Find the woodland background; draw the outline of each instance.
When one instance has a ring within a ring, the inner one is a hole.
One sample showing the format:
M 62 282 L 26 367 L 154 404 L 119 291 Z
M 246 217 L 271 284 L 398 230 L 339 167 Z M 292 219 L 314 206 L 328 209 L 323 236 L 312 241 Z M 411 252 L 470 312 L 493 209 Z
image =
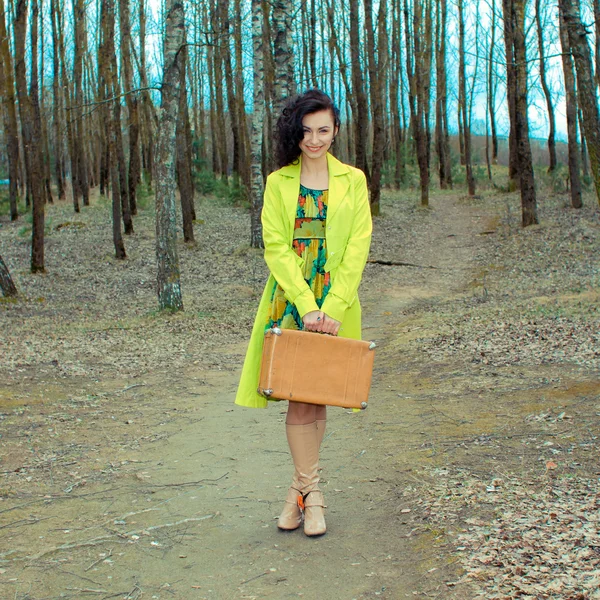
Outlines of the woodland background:
M 534 130 L 547 129 L 547 159 L 537 153 L 536 164 L 547 161 L 547 172 L 570 187 L 572 207 L 581 207 L 581 186 L 593 183 L 600 199 L 600 120 L 598 114 L 598 84 L 600 80 L 600 0 L 456 0 L 396 0 L 385 2 L 349 0 L 164 2 L 157 6 L 140 1 L 28 0 L 0 0 L 0 89 L 3 101 L 3 168 L 8 186 L 3 205 L 14 221 L 23 211 L 32 211 L 32 272 L 44 271 L 44 205 L 69 198 L 76 213 L 89 204 L 91 189 L 112 197 L 113 241 L 117 258 L 126 258 L 125 236 L 132 234 L 140 190 L 155 191 L 159 306 L 182 308 L 175 226 L 175 189 L 177 185 L 185 242 L 194 242 L 195 195 L 220 191 L 248 205 L 251 214 L 250 245 L 261 247 L 260 213 L 264 178 L 273 168 L 273 124 L 287 96 L 312 86 L 327 89 L 341 107 L 344 126 L 334 149 L 340 158 L 364 169 L 369 181 L 372 213 L 378 215 L 381 189 L 413 185 L 418 178 L 422 205 L 427 205 L 431 187 L 465 186 L 472 197 L 485 177 L 500 189 L 521 189 L 523 227 L 538 223 L 532 145 L 529 118 L 534 117 Z M 566 117 L 567 150 L 557 151 L 557 109 Z M 15 294 L 6 266 L 0 261 L 4 294 Z M 494 175 L 494 165 L 506 163 L 509 177 Z

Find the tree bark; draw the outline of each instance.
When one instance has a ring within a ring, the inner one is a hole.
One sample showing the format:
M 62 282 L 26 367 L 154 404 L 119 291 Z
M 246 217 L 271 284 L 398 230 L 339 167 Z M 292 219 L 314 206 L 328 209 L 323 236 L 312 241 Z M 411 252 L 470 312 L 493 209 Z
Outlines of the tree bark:
M 159 125 L 157 145 L 156 186 L 156 240 L 158 301 L 160 309 L 183 310 L 183 303 L 181 290 L 179 261 L 177 249 L 175 195 L 176 127 L 179 101 L 181 76 L 179 55 L 185 39 L 184 8 L 182 0 L 166 0 L 166 23 L 163 47 L 164 62 Z
M 1 74 L 0 91 L 5 105 L 4 118 L 4 125 L 6 149 L 8 158 L 9 178 L 9 193 L 10 215 L 11 221 L 18 220 L 18 192 L 19 170 L 19 146 L 18 127 L 15 97 L 15 87 L 13 61 L 9 45 L 9 39 L 6 26 L 4 0 L 0 0 L 0 60 Z
M 56 10 L 55 6 L 56 0 L 50 0 L 50 11 L 53 47 L 53 78 L 52 82 L 53 96 L 53 122 L 54 144 L 55 168 L 55 175 L 59 200 L 64 200 L 66 196 L 64 177 L 64 147 L 62 131 L 62 110 L 63 104 L 60 86 L 60 60 L 58 43 L 57 20 Z
M 273 0 L 273 48 L 274 70 L 274 84 L 273 111 L 275 115 L 279 116 L 287 99 L 295 93 L 293 56 L 293 52 L 290 42 L 290 37 L 292 25 L 292 13 L 294 9 L 292 0 Z
M 356 157 L 356 166 L 364 172 L 370 183 L 370 173 L 367 158 L 367 142 L 369 138 L 369 114 L 367 98 L 365 90 L 360 52 L 361 37 L 359 27 L 360 22 L 359 17 L 358 0 L 349 0 L 350 36 L 350 54 L 352 73 L 352 81 L 353 95 L 356 99 L 352 106 L 353 115 L 354 142 Z
M 137 215 L 136 190 L 141 178 L 139 146 L 139 134 L 140 130 L 138 100 L 137 94 L 129 93 L 134 88 L 133 81 L 133 72 L 131 55 L 132 49 L 131 24 L 129 6 L 129 0 L 119 0 L 120 50 L 124 92 L 126 93 L 125 99 L 128 111 L 129 143 L 129 157 L 128 182 L 128 202 L 131 215 Z
M 195 244 L 193 225 L 193 219 L 194 189 L 191 168 L 191 149 L 188 142 L 187 130 L 189 125 L 188 99 L 186 85 L 187 49 L 185 45 L 181 50 L 178 58 L 180 62 L 179 68 L 181 75 L 178 114 L 176 130 L 176 149 L 177 153 L 176 166 L 177 181 L 180 195 L 184 241 L 191 244 Z
M 491 39 L 489 49 L 487 84 L 488 92 L 488 112 L 491 131 L 492 143 L 492 153 L 491 160 L 492 164 L 496 165 L 498 161 L 498 141 L 496 123 L 496 87 L 494 82 L 495 46 L 496 24 L 496 11 L 495 0 L 491 0 L 491 11 L 492 15 L 491 19 L 490 32 Z
M 559 0 L 559 5 L 568 35 L 570 50 L 574 60 L 576 69 L 578 98 L 583 116 L 583 124 L 590 164 L 598 201 L 600 205 L 600 117 L 592 64 L 591 53 L 587 38 L 588 33 L 581 20 L 578 0 Z
M 260 218 L 263 202 L 264 184 L 262 165 L 263 147 L 263 125 L 265 100 L 264 95 L 264 52 L 263 15 L 261 0 L 252 0 L 252 27 L 254 88 L 251 139 L 251 180 L 250 195 L 251 203 L 250 214 L 251 218 L 250 239 L 250 245 L 254 248 L 260 248 L 264 247 L 262 235 L 262 226 Z
M 566 97 L 566 108 L 568 143 L 568 157 L 571 204 L 573 208 L 579 208 L 583 207 L 580 172 L 580 162 L 577 135 L 577 102 L 574 67 L 569 45 L 568 35 L 562 14 L 559 14 L 559 25 L 562 54 L 562 60 Z
M 519 170 L 519 181 L 521 190 L 522 222 L 523 227 L 538 223 L 534 176 L 529 138 L 527 108 L 527 64 L 525 34 L 525 0 L 503 0 L 505 28 L 508 22 L 510 26 L 510 58 L 514 60 L 515 82 L 515 134 L 518 154 Z M 507 50 L 507 67 L 509 67 L 509 55 Z
M 451 166 L 447 108 L 447 85 L 446 68 L 447 0 L 436 0 L 436 77 L 437 81 L 436 94 L 436 125 L 435 132 L 439 169 L 439 182 L 442 189 L 452 188 Z
M 540 79 L 546 102 L 548 112 L 549 128 L 548 142 L 549 160 L 549 166 L 548 171 L 549 173 L 555 170 L 557 166 L 557 162 L 555 136 L 555 114 L 550 90 L 548 86 L 546 74 L 546 62 L 544 44 L 544 31 L 541 14 L 541 0 L 535 0 L 538 47 L 540 66 Z
M 514 56 L 514 40 L 515 34 L 513 30 L 513 19 L 508 15 L 512 15 L 512 10 L 513 0 L 503 0 L 504 28 L 504 37 L 507 75 L 506 73 L 507 100 L 509 111 L 510 128 L 509 137 L 509 179 L 511 188 L 516 187 L 519 176 L 519 168 L 516 127 L 517 118 L 516 111 L 517 96 L 516 81 L 516 62 Z
M 112 200 L 112 223 L 113 243 L 115 250 L 115 256 L 119 261 L 127 258 L 121 229 L 121 187 L 119 179 L 119 171 L 117 161 L 117 153 L 118 135 L 120 131 L 120 124 L 111 118 L 110 99 L 114 97 L 112 63 L 115 51 L 114 40 L 114 5 L 113 0 L 102 0 L 100 17 L 101 23 L 101 41 L 98 52 L 99 83 L 104 99 L 101 109 L 108 143 L 108 147 L 105 151 L 105 168 L 110 181 Z M 113 104 L 119 100 L 112 100 Z
M 84 98 L 82 89 L 83 81 L 83 54 L 87 47 L 85 0 L 73 0 L 73 11 L 74 33 L 75 37 L 73 65 L 74 99 L 75 106 L 72 113 L 75 118 L 74 129 L 74 141 L 73 148 L 75 156 L 76 172 L 73 173 L 73 177 L 77 177 L 77 188 L 81 192 L 83 205 L 89 206 L 89 185 L 85 151 L 84 150 L 84 127 L 83 110 Z
M 371 178 L 369 183 L 370 193 L 370 207 L 372 216 L 378 216 L 380 212 L 381 178 L 384 159 L 385 140 L 383 83 L 387 66 L 387 19 L 386 2 L 380 2 L 379 9 L 377 31 L 378 36 L 377 51 L 375 41 L 375 29 L 373 25 L 373 0 L 364 0 L 365 22 L 367 45 L 368 66 L 373 128 Z
M 5 298 L 6 297 L 16 297 L 18 293 L 17 289 L 12 279 L 9 271 L 1 255 L 0 257 L 0 288 Z
M 460 108 L 462 116 L 462 123 L 464 143 L 464 156 L 466 172 L 466 177 L 469 196 L 474 196 L 475 192 L 475 182 L 472 169 L 471 146 L 470 116 L 468 107 L 466 87 L 465 35 L 464 5 L 462 0 L 458 0 L 457 4 L 458 8 L 459 28 L 459 71 L 460 103 Z
M 27 15 L 27 0 L 17 0 L 15 20 L 13 24 L 14 30 L 15 52 L 15 67 L 17 91 L 18 95 L 24 153 L 33 207 L 31 261 L 31 273 L 44 272 L 44 199 L 42 161 L 37 72 L 37 0 L 32 0 L 32 17 L 30 25 L 30 45 L 32 68 L 29 94 L 27 90 L 25 59 L 25 46 Z

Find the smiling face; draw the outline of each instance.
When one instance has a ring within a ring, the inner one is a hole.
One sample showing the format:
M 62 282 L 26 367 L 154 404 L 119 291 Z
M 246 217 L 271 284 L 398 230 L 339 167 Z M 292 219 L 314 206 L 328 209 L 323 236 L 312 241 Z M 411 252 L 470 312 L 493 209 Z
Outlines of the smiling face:
M 324 158 L 332 143 L 333 139 L 337 133 L 337 129 L 334 122 L 334 116 L 330 110 L 325 109 L 317 112 L 305 115 L 302 121 L 304 136 L 299 146 L 303 154 L 303 158 L 312 160 Z

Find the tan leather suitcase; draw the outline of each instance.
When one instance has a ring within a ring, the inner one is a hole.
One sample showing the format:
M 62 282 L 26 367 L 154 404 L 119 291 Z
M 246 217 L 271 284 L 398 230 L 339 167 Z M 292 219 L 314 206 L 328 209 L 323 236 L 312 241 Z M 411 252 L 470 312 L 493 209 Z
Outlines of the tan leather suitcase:
M 274 328 L 266 331 L 265 335 L 258 393 L 268 398 L 351 408 L 366 409 L 373 367 L 375 343 L 310 332 Z

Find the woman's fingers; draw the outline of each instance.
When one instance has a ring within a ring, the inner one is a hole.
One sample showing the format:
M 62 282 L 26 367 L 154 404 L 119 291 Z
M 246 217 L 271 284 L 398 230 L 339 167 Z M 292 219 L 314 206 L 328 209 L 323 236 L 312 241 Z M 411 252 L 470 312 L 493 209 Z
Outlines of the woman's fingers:
M 304 315 L 303 319 L 304 329 L 308 331 L 318 332 L 322 331 L 324 320 L 324 314 L 320 311 L 312 311 Z
M 323 321 L 323 327 L 322 331 L 331 335 L 337 336 L 338 334 L 341 323 L 338 321 L 330 317 L 325 314 Z

